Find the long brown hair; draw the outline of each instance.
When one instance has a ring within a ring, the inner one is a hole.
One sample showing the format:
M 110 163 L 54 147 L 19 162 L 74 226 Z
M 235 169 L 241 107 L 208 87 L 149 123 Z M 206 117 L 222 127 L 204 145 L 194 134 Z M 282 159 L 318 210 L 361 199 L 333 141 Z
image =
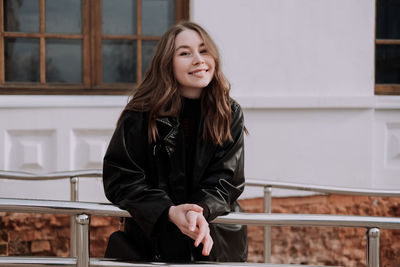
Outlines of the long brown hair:
M 188 29 L 196 31 L 202 39 L 208 52 L 212 55 L 215 61 L 215 69 L 213 78 L 207 87 L 203 88 L 201 95 L 201 105 L 202 115 L 204 119 L 202 134 L 203 140 L 210 140 L 215 144 L 222 145 L 224 141 L 232 140 L 230 128 L 231 118 L 231 111 L 229 91 L 230 91 L 230 83 L 225 77 L 221 70 L 220 56 L 216 45 L 208 34 L 202 27 L 195 23 L 191 22 L 181 22 L 171 27 L 161 38 L 159 42 L 154 56 L 152 60 L 151 65 L 145 74 L 142 82 L 133 90 L 131 99 L 124 109 L 121 115 L 127 110 L 142 111 L 149 112 L 148 135 L 148 139 L 149 143 L 156 141 L 158 134 L 156 123 L 156 119 L 161 116 L 178 116 L 182 105 L 181 96 L 178 89 L 179 85 L 174 76 L 173 69 L 173 59 L 175 51 L 175 40 L 177 35 L 181 32 Z

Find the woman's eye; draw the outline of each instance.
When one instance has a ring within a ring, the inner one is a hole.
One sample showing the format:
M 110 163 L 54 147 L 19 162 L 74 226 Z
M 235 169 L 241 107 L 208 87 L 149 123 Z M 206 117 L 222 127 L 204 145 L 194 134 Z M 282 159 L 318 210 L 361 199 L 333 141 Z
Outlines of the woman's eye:
M 186 56 L 190 54 L 187 52 L 182 52 L 181 51 L 180 56 Z
M 206 53 L 208 52 L 206 51 L 208 50 L 204 49 L 199 52 L 203 54 Z

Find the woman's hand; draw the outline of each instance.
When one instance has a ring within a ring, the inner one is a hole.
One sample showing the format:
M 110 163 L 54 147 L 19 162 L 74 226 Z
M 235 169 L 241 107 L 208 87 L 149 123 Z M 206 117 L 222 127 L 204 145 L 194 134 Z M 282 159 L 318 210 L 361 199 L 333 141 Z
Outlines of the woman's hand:
M 182 204 L 177 206 L 171 206 L 168 213 L 169 219 L 172 222 L 186 235 L 195 240 L 194 246 L 195 244 L 196 248 L 201 242 L 203 245 L 203 249 L 202 253 L 204 256 L 208 256 L 210 252 L 213 245 L 213 241 L 210 235 L 210 232 L 208 224 L 204 217 L 202 212 L 203 208 L 195 204 Z

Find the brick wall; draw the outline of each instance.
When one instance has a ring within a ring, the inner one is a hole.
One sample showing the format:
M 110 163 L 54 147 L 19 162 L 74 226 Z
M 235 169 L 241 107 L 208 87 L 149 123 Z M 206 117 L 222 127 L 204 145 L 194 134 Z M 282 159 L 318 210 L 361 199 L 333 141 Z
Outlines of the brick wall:
M 271 233 L 272 237 L 272 263 L 312 264 L 354 266 L 365 266 L 366 258 L 366 229 L 352 228 L 314 227 L 272 227 Z M 325 196 L 317 195 L 318 196 L 279 198 L 272 198 L 272 213 L 278 213 L 333 214 L 350 215 L 400 217 L 400 198 L 359 197 L 336 195 Z M 400 267 L 400 230 L 381 230 L 380 244 L 381 248 L 380 252 L 381 266 Z M 251 226 L 249 233 L 249 257 L 251 261 L 261 262 L 263 258 L 263 227 Z M 250 199 L 242 202 L 246 212 L 261 212 L 263 199 Z
M 364 229 L 348 228 L 314 227 L 272 227 L 272 263 L 280 263 L 333 265 L 356 266 L 365 266 L 366 252 L 366 238 Z M 0 213 L 0 255 L 69 256 L 69 217 L 62 215 L 32 214 Z M 272 198 L 272 212 L 277 213 L 339 214 L 400 217 L 400 198 L 357 197 L 336 195 L 326 196 L 317 195 L 305 197 Z M 108 235 L 118 229 L 118 218 L 92 217 L 90 229 L 90 254 L 94 257 L 103 257 Z M 382 230 L 380 239 L 381 251 L 381 266 L 400 266 L 400 230 Z M 263 227 L 251 226 L 249 230 L 249 262 L 261 262 L 263 251 Z M 241 204 L 246 212 L 262 212 L 263 199 L 242 199 Z

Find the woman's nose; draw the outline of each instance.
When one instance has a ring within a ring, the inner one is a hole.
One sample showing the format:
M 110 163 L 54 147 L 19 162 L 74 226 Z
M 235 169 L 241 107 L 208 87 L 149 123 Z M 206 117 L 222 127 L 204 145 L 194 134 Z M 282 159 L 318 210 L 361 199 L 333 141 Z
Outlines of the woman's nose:
M 203 56 L 199 53 L 194 53 L 193 64 L 194 65 L 199 65 L 205 63 Z

